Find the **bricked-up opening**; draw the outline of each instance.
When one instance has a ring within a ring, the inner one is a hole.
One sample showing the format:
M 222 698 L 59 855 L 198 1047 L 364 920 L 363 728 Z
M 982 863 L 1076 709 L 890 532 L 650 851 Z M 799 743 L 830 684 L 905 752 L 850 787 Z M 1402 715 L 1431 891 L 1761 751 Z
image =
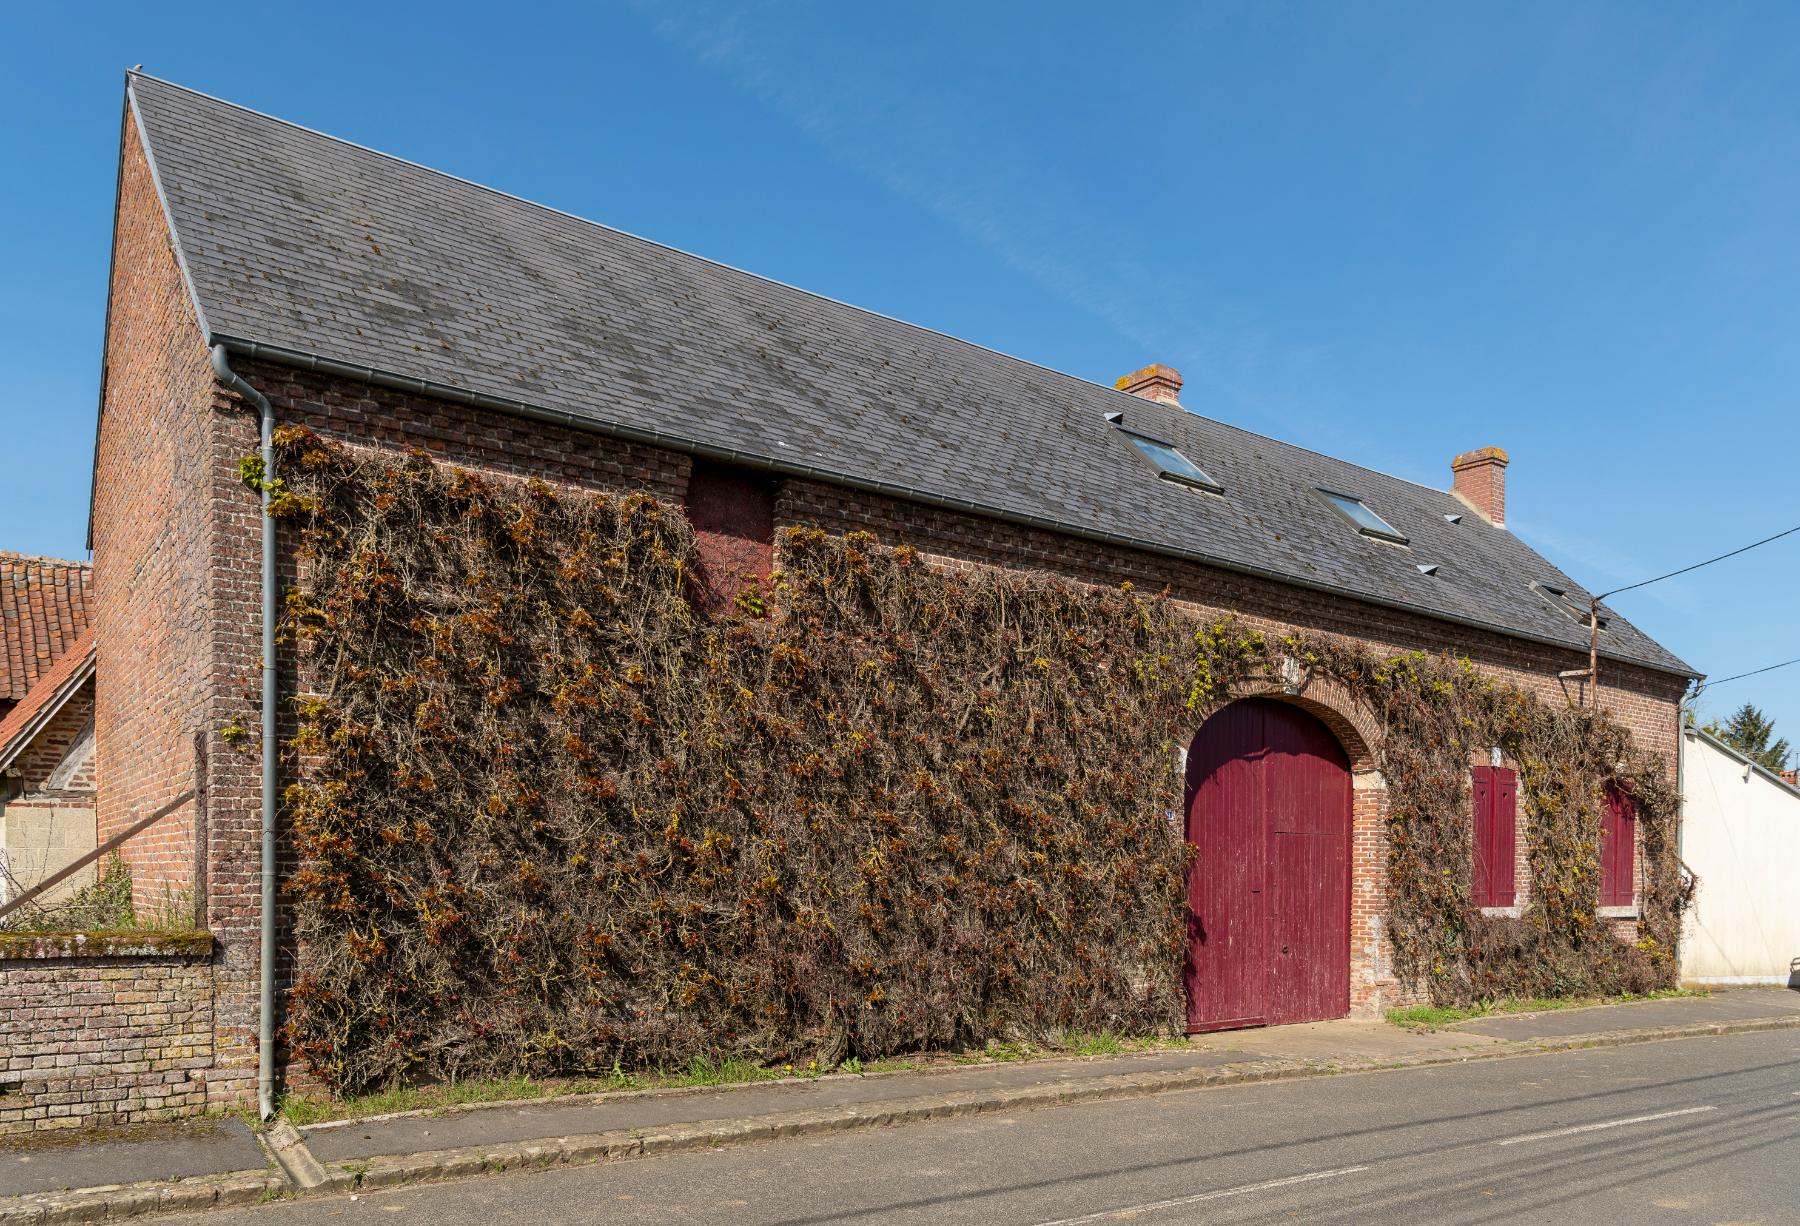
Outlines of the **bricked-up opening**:
M 741 470 L 697 462 L 692 467 L 685 503 L 686 512 L 695 532 L 698 556 L 690 594 L 697 607 L 712 612 L 729 606 L 749 583 L 766 579 L 773 566 L 774 506 L 775 486 L 770 478 Z
M 1485 447 L 1456 456 L 1452 463 L 1454 492 L 1486 519 L 1496 525 L 1503 526 L 1505 521 L 1505 471 L 1510 461 L 1506 452 L 1498 447 Z

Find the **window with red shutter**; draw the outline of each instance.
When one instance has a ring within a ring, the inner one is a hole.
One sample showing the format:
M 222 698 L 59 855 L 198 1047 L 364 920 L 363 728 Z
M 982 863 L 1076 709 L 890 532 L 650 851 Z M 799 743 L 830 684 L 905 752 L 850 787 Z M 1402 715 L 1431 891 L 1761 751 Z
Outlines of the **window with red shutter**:
M 1630 795 L 1617 785 L 1609 784 L 1606 790 L 1601 826 L 1600 863 L 1600 906 L 1629 908 L 1635 904 L 1635 805 Z
M 1516 905 L 1516 776 L 1510 768 L 1476 767 L 1472 772 L 1473 830 L 1472 902 L 1474 906 L 1501 908 Z

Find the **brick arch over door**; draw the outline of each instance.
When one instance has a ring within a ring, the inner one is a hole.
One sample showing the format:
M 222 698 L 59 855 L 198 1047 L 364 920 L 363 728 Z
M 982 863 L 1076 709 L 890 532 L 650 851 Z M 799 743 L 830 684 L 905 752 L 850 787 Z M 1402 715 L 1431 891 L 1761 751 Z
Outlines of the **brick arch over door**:
M 1287 703 L 1307 712 L 1326 725 L 1347 755 L 1352 772 L 1359 773 L 1376 769 L 1376 754 L 1380 741 L 1379 728 L 1374 712 L 1347 687 L 1330 677 L 1305 675 L 1294 682 L 1265 678 L 1249 679 L 1233 685 L 1227 693 L 1202 708 L 1202 724 L 1214 714 L 1234 702 L 1247 698 L 1267 698 Z
M 1214 713 L 1195 736 L 1187 759 L 1187 835 L 1197 850 L 1189 875 L 1189 946 L 1185 979 L 1190 1032 L 1341 1017 L 1350 1009 L 1350 885 L 1353 814 L 1352 759 L 1326 723 L 1292 702 L 1253 696 L 1229 703 Z

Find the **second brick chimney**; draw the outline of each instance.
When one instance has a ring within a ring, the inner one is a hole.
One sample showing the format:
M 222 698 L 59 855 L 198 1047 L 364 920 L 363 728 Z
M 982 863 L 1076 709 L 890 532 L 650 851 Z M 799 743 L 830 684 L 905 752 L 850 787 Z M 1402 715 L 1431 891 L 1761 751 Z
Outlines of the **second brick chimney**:
M 1173 368 L 1160 364 L 1153 364 L 1119 378 L 1115 383 L 1116 389 L 1143 398 L 1179 407 L 1179 393 L 1183 383 L 1180 373 Z
M 1504 526 L 1505 498 L 1505 472 L 1509 462 L 1508 453 L 1497 447 L 1485 447 L 1456 456 L 1452 463 L 1454 479 L 1453 492 L 1484 518 L 1498 526 Z

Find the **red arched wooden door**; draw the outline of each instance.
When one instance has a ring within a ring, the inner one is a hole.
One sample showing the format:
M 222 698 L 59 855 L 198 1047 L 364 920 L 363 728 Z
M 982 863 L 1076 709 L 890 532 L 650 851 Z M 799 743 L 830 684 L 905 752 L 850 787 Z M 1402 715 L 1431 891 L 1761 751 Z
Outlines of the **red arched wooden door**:
M 1189 876 L 1189 955 L 1186 976 L 1189 1030 L 1206 1030 L 1343 1017 L 1349 1010 L 1349 864 L 1352 792 L 1347 755 L 1328 727 L 1296 706 L 1268 699 L 1247 699 L 1229 704 L 1211 717 L 1196 736 L 1187 758 L 1188 838 L 1199 849 Z

